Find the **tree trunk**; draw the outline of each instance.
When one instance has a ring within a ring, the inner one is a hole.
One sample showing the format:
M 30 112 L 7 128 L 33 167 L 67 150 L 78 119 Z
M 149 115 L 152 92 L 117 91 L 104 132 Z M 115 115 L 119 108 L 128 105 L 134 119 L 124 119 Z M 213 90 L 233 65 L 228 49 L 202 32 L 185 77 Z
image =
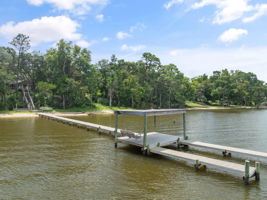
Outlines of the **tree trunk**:
M 131 107 L 134 108 L 134 99 L 132 94 L 131 99 L 131 105 L 132 103 Z
M 3 94 L 3 99 L 4 109 L 7 110 L 8 109 L 7 106 L 7 96 L 6 89 L 5 87 L 4 96 Z
M 23 84 L 21 87 L 23 95 L 23 98 L 27 105 L 28 110 L 32 109 L 31 108 L 30 102 L 29 101 L 26 95 L 26 94 Z
M 62 99 L 62 103 L 63 109 L 66 109 L 66 101 L 65 103 L 66 99 L 65 101 L 65 95 L 63 93 Z
M 162 94 L 160 92 L 160 109 L 162 106 Z
M 27 89 L 27 93 L 30 105 L 32 111 L 33 110 L 35 109 L 35 106 L 29 91 L 28 85 L 26 88 Z
M 66 60 L 65 58 L 64 60 L 62 68 L 62 71 L 65 76 L 66 72 L 65 74 L 65 68 Z
M 112 107 L 112 99 L 113 93 L 112 88 L 109 88 L 109 107 Z
M 171 108 L 171 91 L 169 91 L 169 108 Z

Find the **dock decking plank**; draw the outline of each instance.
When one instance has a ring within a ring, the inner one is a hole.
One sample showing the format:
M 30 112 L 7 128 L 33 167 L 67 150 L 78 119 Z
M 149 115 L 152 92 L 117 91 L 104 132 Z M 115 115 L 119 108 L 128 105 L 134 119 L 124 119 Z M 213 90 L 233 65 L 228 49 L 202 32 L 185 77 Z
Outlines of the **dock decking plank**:
M 228 172 L 228 173 L 239 176 L 239 177 L 243 177 L 245 172 L 245 168 L 244 165 L 239 164 L 226 161 L 219 160 L 202 156 L 192 154 L 173 150 L 160 147 L 155 147 L 150 150 L 150 152 L 161 155 L 180 161 L 184 161 L 190 164 L 195 164 L 196 160 L 200 160 L 201 164 L 208 166 L 206 167 L 210 169 L 214 169 L 214 171 Z M 250 167 L 250 176 L 251 176 L 255 173 L 255 169 L 254 167 Z
M 237 153 L 251 156 L 255 156 L 267 159 L 267 153 L 244 149 L 232 147 L 220 145 L 207 143 L 196 141 L 181 141 L 182 144 L 189 145 L 202 148 L 207 148 L 215 150 L 225 151 L 232 153 Z
M 151 133 L 147 133 L 147 144 L 148 144 L 150 148 L 155 147 L 160 143 L 160 146 L 168 146 L 168 145 L 176 143 L 179 137 L 178 136 L 170 135 L 154 132 L 149 132 Z M 139 138 L 130 138 L 126 136 L 124 137 L 118 137 L 118 142 L 129 144 L 136 146 L 143 147 L 143 133 L 142 135 L 141 133 Z
M 107 133 L 113 135 L 114 135 L 115 129 L 115 128 L 110 127 L 102 125 L 95 124 L 78 120 L 67 118 L 61 117 L 51 114 L 43 113 L 39 113 L 39 116 L 46 117 L 47 117 L 54 120 L 58 120 L 62 122 L 71 123 L 75 124 L 76 125 L 95 130 L 98 130 L 100 132 Z M 117 131 L 120 132 L 120 130 Z

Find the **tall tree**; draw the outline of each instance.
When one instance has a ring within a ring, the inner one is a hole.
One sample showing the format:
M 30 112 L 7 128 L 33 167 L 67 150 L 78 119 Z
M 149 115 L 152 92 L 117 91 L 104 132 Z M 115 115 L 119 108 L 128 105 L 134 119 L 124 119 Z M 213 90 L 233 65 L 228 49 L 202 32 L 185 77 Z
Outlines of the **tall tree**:
M 31 88 L 32 90 L 32 83 L 30 83 L 32 74 L 33 73 L 32 66 L 30 62 L 30 57 L 31 55 L 27 52 L 30 48 L 30 41 L 29 36 L 27 36 L 23 34 L 18 34 L 10 43 L 15 49 L 17 54 L 13 56 L 15 61 L 12 68 L 16 78 L 17 90 L 17 91 L 21 91 L 23 96 L 23 99 L 27 105 L 28 109 L 35 109 L 35 107 L 33 99 L 31 93 L 32 93 Z

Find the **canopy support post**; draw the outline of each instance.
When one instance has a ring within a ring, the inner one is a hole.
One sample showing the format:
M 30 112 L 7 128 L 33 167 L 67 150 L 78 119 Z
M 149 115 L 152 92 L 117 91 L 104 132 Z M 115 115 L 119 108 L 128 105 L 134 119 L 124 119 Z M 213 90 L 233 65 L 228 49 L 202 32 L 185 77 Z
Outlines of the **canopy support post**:
M 147 148 L 147 143 L 146 145 L 147 141 L 147 117 L 145 113 L 144 116 L 144 128 L 143 143 L 143 150 L 145 151 Z
M 118 113 L 116 113 L 115 116 L 115 134 L 114 132 L 115 138 L 115 148 L 117 148 L 118 144 Z
M 185 141 L 186 139 L 187 141 L 188 137 L 186 134 L 186 122 L 185 113 L 183 113 L 183 137 Z

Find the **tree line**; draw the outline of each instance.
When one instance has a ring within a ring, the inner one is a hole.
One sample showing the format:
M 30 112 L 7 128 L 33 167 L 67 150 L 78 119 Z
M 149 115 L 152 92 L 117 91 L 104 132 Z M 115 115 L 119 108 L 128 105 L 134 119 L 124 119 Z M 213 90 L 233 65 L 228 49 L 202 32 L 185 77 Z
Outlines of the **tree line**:
M 122 106 L 136 108 L 177 108 L 184 107 L 186 101 L 193 101 L 207 104 L 214 103 L 225 106 L 234 105 L 257 106 L 266 100 L 267 90 L 267 86 L 265 82 L 258 80 L 256 74 L 239 71 L 229 71 L 226 69 L 219 71 L 214 71 L 211 77 L 205 74 L 191 79 L 185 76 L 174 64 L 162 65 L 160 59 L 156 56 L 149 52 L 143 53 L 141 59 L 135 62 L 131 62 L 119 59 L 113 54 L 109 60 L 104 59 L 94 64 L 91 63 L 91 53 L 88 49 L 79 47 L 71 42 L 60 40 L 55 47 L 48 50 L 43 54 L 35 51 L 30 52 L 30 38 L 22 34 L 18 34 L 10 43 L 12 47 L 0 47 L 0 110 L 11 110 L 17 108 L 24 108 L 35 109 L 45 106 L 56 108 L 67 108 L 93 106 L 94 103 L 99 103 L 110 106 Z

